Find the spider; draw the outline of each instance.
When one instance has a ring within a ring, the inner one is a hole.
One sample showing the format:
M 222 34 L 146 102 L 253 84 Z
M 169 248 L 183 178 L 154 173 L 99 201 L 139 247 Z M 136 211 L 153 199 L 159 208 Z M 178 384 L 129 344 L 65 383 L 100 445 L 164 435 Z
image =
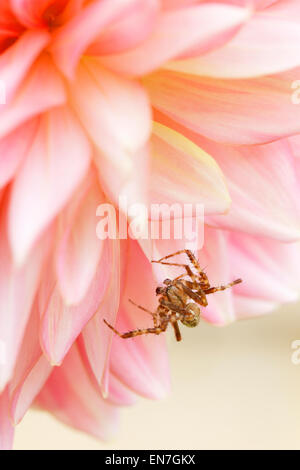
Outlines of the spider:
M 228 284 L 215 287 L 210 285 L 209 281 L 206 274 L 201 268 L 198 261 L 195 256 L 190 250 L 185 249 L 164 257 L 157 261 L 151 262 L 172 266 L 183 267 L 186 272 L 177 277 L 173 280 L 165 279 L 163 283 L 165 286 L 156 288 L 156 293 L 159 297 L 159 303 L 156 312 L 152 312 L 137 304 L 130 300 L 131 303 L 152 316 L 154 325 L 152 328 L 138 329 L 127 332 L 123 334 L 119 332 L 104 319 L 106 325 L 122 338 L 129 338 L 146 334 L 154 334 L 158 335 L 165 332 L 170 322 L 174 330 L 176 339 L 179 342 L 181 337 L 178 321 L 188 327 L 196 327 L 200 320 L 200 306 L 207 307 L 207 295 L 224 290 L 242 282 L 240 278 Z M 188 264 L 184 264 L 172 263 L 163 261 L 182 253 L 186 254 L 190 262 L 198 273 L 194 273 Z

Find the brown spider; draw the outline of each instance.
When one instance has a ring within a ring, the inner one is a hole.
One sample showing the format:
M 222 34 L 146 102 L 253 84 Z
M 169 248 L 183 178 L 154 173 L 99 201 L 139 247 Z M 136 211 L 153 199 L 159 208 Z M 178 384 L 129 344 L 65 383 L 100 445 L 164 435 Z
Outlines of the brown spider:
M 226 289 L 243 281 L 238 279 L 226 285 L 217 287 L 211 287 L 208 279 L 205 273 L 201 268 L 194 254 L 189 250 L 185 249 L 164 257 L 157 261 L 152 262 L 166 265 L 184 267 L 186 272 L 173 280 L 165 279 L 163 283 L 165 287 L 157 287 L 156 291 L 156 295 L 160 296 L 158 308 L 154 313 L 131 301 L 135 305 L 142 310 L 150 314 L 153 318 L 154 327 L 150 328 L 134 330 L 121 334 L 105 320 L 106 325 L 122 338 L 129 338 L 146 334 L 158 334 L 165 332 L 170 322 L 174 330 L 177 341 L 181 341 L 181 335 L 177 321 L 181 321 L 185 326 L 192 327 L 197 326 L 200 320 L 200 306 L 207 307 L 207 300 L 206 295 L 221 291 Z M 188 264 L 183 264 L 164 262 L 164 260 L 183 253 L 186 254 L 198 274 L 194 273 Z

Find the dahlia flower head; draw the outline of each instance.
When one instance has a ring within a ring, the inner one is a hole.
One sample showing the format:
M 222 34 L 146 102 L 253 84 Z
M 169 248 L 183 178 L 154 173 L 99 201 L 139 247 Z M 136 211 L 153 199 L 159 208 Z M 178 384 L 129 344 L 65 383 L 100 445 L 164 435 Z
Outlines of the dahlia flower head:
M 124 214 L 123 201 L 146 204 L 201 203 L 204 208 L 204 247 L 195 252 L 213 284 L 221 284 L 241 276 L 243 283 L 209 297 L 209 306 L 202 311 L 203 320 L 219 325 L 272 311 L 279 303 L 296 301 L 299 294 L 300 257 L 299 253 L 300 223 L 299 213 L 300 131 L 300 6 L 298 0 L 2 0 L 0 6 L 0 79 L 3 88 L 0 119 L 0 448 L 11 448 L 14 428 L 32 404 L 47 410 L 69 425 L 107 440 L 117 428 L 121 406 L 134 404 L 138 397 L 161 398 L 169 391 L 168 359 L 164 335 L 151 335 L 125 340 L 115 336 L 103 322 L 103 317 L 122 332 L 149 325 L 150 317 L 128 302 L 129 298 L 153 311 L 158 306 L 154 288 L 168 275 L 175 276 L 166 266 L 152 265 L 150 261 L 183 248 L 184 240 L 99 239 L 96 234 L 98 204 L 113 204 L 117 214 Z

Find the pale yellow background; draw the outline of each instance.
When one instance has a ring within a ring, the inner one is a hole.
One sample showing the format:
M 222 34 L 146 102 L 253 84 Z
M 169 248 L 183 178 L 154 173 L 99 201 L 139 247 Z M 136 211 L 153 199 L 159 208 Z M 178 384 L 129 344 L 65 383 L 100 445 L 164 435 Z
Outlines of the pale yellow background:
M 300 305 L 291 305 L 270 316 L 249 321 L 243 321 L 225 328 L 216 328 L 203 323 L 195 330 L 182 327 L 183 341 L 178 344 L 170 337 L 170 355 L 172 367 L 173 387 L 171 396 L 162 402 L 141 400 L 137 406 L 123 410 L 122 426 L 119 435 L 110 444 L 104 444 L 84 434 L 72 430 L 59 423 L 47 414 L 35 411 L 28 414 L 16 431 L 15 449 L 241 449 L 300 449 L 300 367 L 291 363 L 291 342 L 300 338 Z

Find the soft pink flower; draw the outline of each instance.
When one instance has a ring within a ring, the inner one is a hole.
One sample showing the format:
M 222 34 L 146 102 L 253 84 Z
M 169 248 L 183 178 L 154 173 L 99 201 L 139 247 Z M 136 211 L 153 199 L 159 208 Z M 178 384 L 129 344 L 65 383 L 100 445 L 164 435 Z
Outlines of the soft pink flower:
M 139 394 L 153 399 L 162 397 L 169 389 L 168 360 L 163 336 L 139 337 L 125 342 L 113 336 L 102 320 L 106 319 L 123 331 L 150 323 L 148 316 L 129 304 L 128 297 L 150 309 L 156 309 L 155 286 L 167 275 L 173 275 L 173 271 L 151 266 L 147 257 L 167 254 L 182 248 L 183 241 L 160 241 L 150 244 L 135 241 L 99 240 L 94 232 L 97 224 L 96 209 L 100 203 L 113 202 L 117 207 L 120 196 L 126 196 L 129 202 L 203 203 L 205 208 L 205 247 L 197 254 L 213 283 L 219 284 L 241 276 L 244 282 L 233 289 L 212 296 L 202 316 L 211 323 L 224 324 L 239 318 L 266 313 L 278 305 L 298 298 L 300 218 L 299 151 L 300 107 L 292 102 L 292 83 L 300 77 L 300 8 L 298 0 L 40 0 L 2 0 L 0 7 L 0 78 L 6 86 L 6 103 L 0 107 L 0 447 L 11 447 L 13 435 L 12 421 L 17 424 L 33 402 L 47 409 L 68 424 L 105 439 L 116 429 L 119 406 L 133 404 Z

